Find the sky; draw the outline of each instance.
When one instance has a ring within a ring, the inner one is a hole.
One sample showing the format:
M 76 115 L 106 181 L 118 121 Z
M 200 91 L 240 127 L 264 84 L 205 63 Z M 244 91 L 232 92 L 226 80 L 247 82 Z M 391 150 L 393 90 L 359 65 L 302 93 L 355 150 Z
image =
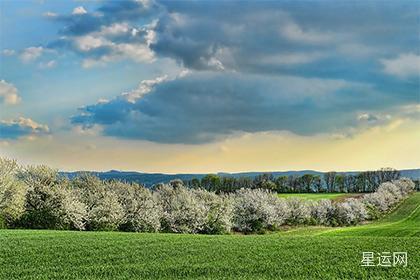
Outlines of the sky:
M 46 164 L 61 170 L 128 170 L 144 172 L 191 173 L 300 170 L 309 169 L 324 171 L 364 170 L 391 167 L 399 169 L 420 168 L 420 5 L 418 1 L 127 1 L 82 1 L 0 0 L 0 156 L 13 158 L 24 164 Z

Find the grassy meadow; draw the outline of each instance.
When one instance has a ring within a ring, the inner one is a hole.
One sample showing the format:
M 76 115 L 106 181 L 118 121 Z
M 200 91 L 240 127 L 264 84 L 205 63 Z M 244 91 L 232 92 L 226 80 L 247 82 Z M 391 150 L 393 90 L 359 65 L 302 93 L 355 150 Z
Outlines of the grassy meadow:
M 172 279 L 316 279 L 418 279 L 420 272 L 420 193 L 415 193 L 407 199 L 390 215 L 374 223 L 352 227 L 340 228 L 309 227 L 289 229 L 281 232 L 262 235 L 206 235 L 130 233 L 114 232 L 84 232 L 29 230 L 0 230 L 0 279 Z M 378 253 L 404 251 L 408 252 L 408 267 L 362 267 L 361 263 L 363 251 Z
M 276 195 L 281 198 L 290 198 L 294 197 L 303 199 L 308 200 L 315 200 L 315 201 L 323 199 L 340 200 L 352 197 L 359 196 L 361 195 L 357 193 L 280 193 Z

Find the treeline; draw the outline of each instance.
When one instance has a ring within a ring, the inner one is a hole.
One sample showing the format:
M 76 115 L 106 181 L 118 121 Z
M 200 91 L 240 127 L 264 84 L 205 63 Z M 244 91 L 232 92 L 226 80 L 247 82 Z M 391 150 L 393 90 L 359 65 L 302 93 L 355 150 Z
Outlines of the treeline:
M 379 170 L 362 172 L 354 175 L 335 172 L 327 172 L 322 175 L 305 174 L 301 176 L 292 175 L 290 176 L 275 176 L 269 173 L 256 176 L 255 178 L 247 177 L 238 177 L 240 178 L 220 176 L 213 174 L 207 175 L 201 179 L 192 179 L 183 183 L 190 188 L 200 188 L 218 193 L 229 193 L 243 188 L 248 189 L 264 189 L 279 193 L 329 193 L 334 192 L 357 193 L 373 192 L 383 183 L 398 179 L 402 176 L 399 171 L 391 168 L 384 168 Z
M 341 202 L 333 202 L 327 199 L 316 202 L 297 199 L 281 199 L 268 189 L 243 188 L 234 192 L 220 194 L 200 188 L 188 188 L 179 179 L 166 184 L 160 184 L 151 190 L 137 184 L 118 181 L 104 181 L 91 174 L 82 174 L 72 179 L 59 175 L 58 171 L 45 166 L 19 166 L 15 161 L 0 158 L 0 228 L 61 229 L 84 230 L 115 230 L 141 232 L 160 232 L 216 234 L 232 232 L 262 232 L 268 230 L 275 230 L 284 225 L 314 225 L 337 226 L 353 225 L 365 220 L 377 218 L 387 212 L 415 189 L 412 180 L 403 178 L 382 183 L 375 192 L 364 195 L 357 199 L 351 199 Z

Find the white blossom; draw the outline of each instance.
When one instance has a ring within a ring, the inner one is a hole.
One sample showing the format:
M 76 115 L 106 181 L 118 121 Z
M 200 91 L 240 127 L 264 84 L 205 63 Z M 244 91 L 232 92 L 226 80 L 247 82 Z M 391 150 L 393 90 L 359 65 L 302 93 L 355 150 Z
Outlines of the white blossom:
M 165 231 L 179 233 L 197 233 L 203 230 L 206 219 L 206 210 L 203 204 L 199 202 L 192 192 L 187 189 L 183 186 L 172 187 L 167 185 L 162 185 L 156 191 L 156 196 L 162 208 L 163 212 L 161 223 L 162 229 Z

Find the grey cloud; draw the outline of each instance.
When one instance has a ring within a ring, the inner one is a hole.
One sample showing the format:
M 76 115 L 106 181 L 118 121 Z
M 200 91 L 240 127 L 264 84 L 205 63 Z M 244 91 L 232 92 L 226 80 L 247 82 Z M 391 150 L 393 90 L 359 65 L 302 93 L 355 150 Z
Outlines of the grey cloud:
M 122 95 L 108 102 L 103 102 L 82 108 L 81 113 L 72 118 L 72 124 L 88 127 L 101 124 L 105 135 L 125 138 L 140 139 L 164 143 L 198 143 L 209 142 L 235 133 L 280 130 L 286 130 L 305 135 L 327 132 L 352 124 L 356 108 L 362 103 L 371 107 L 375 99 L 370 87 L 366 85 L 349 83 L 344 81 L 294 78 L 296 77 L 283 77 L 269 78 L 258 75 L 243 75 L 232 73 L 217 74 L 204 72 L 157 84 L 150 92 L 132 102 Z M 343 103 L 343 99 L 348 94 L 348 90 L 363 91 L 363 94 L 354 95 L 350 101 Z

